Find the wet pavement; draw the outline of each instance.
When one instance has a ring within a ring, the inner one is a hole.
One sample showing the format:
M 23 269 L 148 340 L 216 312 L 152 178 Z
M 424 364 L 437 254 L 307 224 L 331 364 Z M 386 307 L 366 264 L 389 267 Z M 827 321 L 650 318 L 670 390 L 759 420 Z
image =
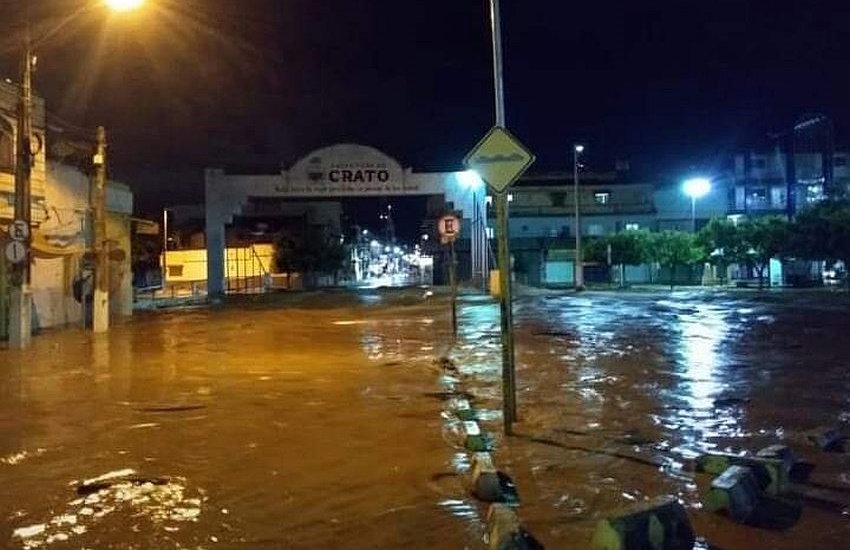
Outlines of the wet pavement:
M 826 294 L 813 301 L 776 294 L 765 295 L 706 292 L 587 294 L 539 294 L 519 299 L 515 308 L 519 415 L 516 437 L 499 440 L 495 460 L 516 481 L 522 503 L 520 515 L 533 534 L 549 548 L 585 547 L 599 518 L 610 511 L 657 495 L 675 494 L 688 508 L 701 545 L 725 550 L 844 548 L 850 538 L 850 462 L 848 455 L 823 452 L 807 445 L 803 432 L 824 425 L 841 427 L 850 420 L 850 376 L 847 369 L 850 340 L 845 336 L 850 328 L 846 296 L 837 302 Z M 816 466 L 809 483 L 827 491 L 828 503 L 807 501 L 798 521 L 781 520 L 767 527 L 740 526 L 723 517 L 703 511 L 699 502 L 711 479 L 687 470 L 692 458 L 706 451 L 753 452 L 775 442 L 785 442 Z M 467 389 L 490 417 L 484 428 L 501 431 L 498 310 L 488 301 L 469 300 L 461 310 L 461 339 L 454 353 Z
M 445 376 L 433 363 L 448 343 L 448 303 L 421 289 L 394 291 L 373 289 L 346 293 L 302 293 L 279 299 L 253 297 L 227 306 L 142 314 L 99 338 L 74 329 L 41 334 L 27 352 L 0 351 L 0 547 L 17 549 L 186 548 L 483 548 L 482 507 L 467 495 L 468 456 L 457 445 L 457 423 L 444 413 L 447 387 L 472 392 L 486 430 L 500 432 L 500 349 L 497 305 L 484 296 L 463 297 L 460 338 L 453 351 L 461 376 Z M 850 420 L 850 382 L 846 359 L 850 345 L 847 301 L 797 299 L 791 295 L 700 292 L 541 294 L 521 295 L 516 304 L 519 414 L 516 438 L 499 438 L 495 460 L 518 484 L 521 520 L 547 548 L 586 548 L 596 521 L 614 508 L 657 495 L 676 494 L 688 508 L 702 546 L 724 550 L 844 548 L 850 534 L 850 462 L 845 454 L 822 452 L 806 445 L 801 433 L 822 424 L 841 426 Z M 683 467 L 704 450 L 753 451 L 779 440 L 789 443 L 816 466 L 810 482 L 831 494 L 832 504 L 804 507 L 800 520 L 773 529 L 739 525 L 700 509 L 707 480 Z
M 429 298 L 422 289 L 403 292 L 364 291 L 342 295 L 305 294 L 286 302 L 262 306 L 249 300 L 238 306 L 144 314 L 98 338 L 77 330 L 52 331 L 37 337 L 28 352 L 0 351 L 0 548 L 52 549 L 291 548 L 480 548 L 482 527 L 452 466 L 456 451 L 443 439 L 439 371 L 431 363 L 446 332 L 446 304 Z

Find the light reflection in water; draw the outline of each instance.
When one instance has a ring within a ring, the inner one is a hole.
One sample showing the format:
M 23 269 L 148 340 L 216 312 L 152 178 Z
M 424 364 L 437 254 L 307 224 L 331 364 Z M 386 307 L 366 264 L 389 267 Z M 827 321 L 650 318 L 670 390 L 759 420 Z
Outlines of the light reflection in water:
M 677 454 L 688 455 L 717 447 L 711 440 L 720 437 L 731 437 L 738 438 L 746 436 L 740 424 L 742 410 L 733 399 L 730 406 L 721 406 L 718 400 L 729 385 L 723 378 L 723 368 L 725 360 L 723 353 L 724 342 L 730 337 L 730 324 L 723 310 L 710 305 L 702 304 L 695 306 L 695 311 L 682 312 L 678 316 L 679 339 L 672 344 L 679 347 L 679 365 L 678 374 L 681 380 L 675 393 L 683 398 L 686 406 L 669 408 L 670 414 L 662 424 L 677 431 L 682 439 L 681 445 L 672 450 Z
M 722 311 L 710 306 L 700 306 L 697 314 L 680 316 L 681 335 L 686 375 L 690 380 L 690 405 L 695 409 L 710 409 L 713 404 L 713 396 L 722 389 L 717 374 L 719 363 L 718 347 L 727 336 L 728 326 Z

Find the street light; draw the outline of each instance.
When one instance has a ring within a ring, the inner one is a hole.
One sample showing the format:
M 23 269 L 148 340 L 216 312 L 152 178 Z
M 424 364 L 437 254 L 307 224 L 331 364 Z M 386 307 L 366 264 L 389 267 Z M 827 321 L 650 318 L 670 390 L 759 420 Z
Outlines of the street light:
M 697 199 L 708 194 L 711 190 L 711 182 L 709 179 L 702 177 L 697 177 L 695 178 L 691 178 L 683 182 L 683 190 L 686 195 L 690 197 L 691 201 L 691 212 L 692 232 L 696 233 L 696 227 L 695 204 Z
M 114 11 L 119 12 L 125 12 L 130 11 L 139 7 L 144 3 L 144 0 L 104 0 L 104 2 L 108 7 Z
M 33 148 L 32 78 L 36 58 L 33 51 L 33 43 L 28 29 L 22 47 L 21 81 L 19 89 L 16 136 L 15 202 L 14 209 L 15 219 L 23 222 L 28 228 L 25 242 L 27 251 L 25 259 L 16 266 L 12 274 L 12 282 L 9 341 L 12 349 L 26 349 L 31 343 L 31 319 L 32 297 L 30 289 L 30 257 L 32 237 L 32 205 L 31 184 L 32 168 L 35 154 Z M 105 219 L 99 219 L 105 215 L 106 145 L 105 130 L 100 126 L 97 131 L 97 150 L 94 157 L 95 173 L 94 211 L 95 249 L 98 254 L 95 277 L 95 297 L 102 293 L 101 305 L 105 305 L 108 314 L 108 285 L 105 280 L 106 250 Z M 143 5 L 144 0 L 104 0 L 104 5 L 117 12 L 125 12 Z M 75 12 L 54 29 L 42 36 L 41 40 L 48 38 L 57 32 L 76 16 L 88 10 L 88 5 Z M 104 325 L 100 324 L 104 331 L 108 323 L 108 316 Z M 29 11 L 27 11 L 27 28 L 29 29 Z
M 471 269 L 473 282 L 478 276 L 480 284 L 486 287 L 487 259 L 486 251 L 487 249 L 485 224 L 478 201 L 478 190 L 484 186 L 484 182 L 475 170 L 467 170 L 458 173 L 457 177 L 461 186 L 472 192 L 472 224 L 470 233 L 471 241 L 470 251 L 471 255 Z
M 574 204 L 575 226 L 575 270 L 574 281 L 576 290 L 584 290 L 583 264 L 583 255 L 581 249 L 582 244 L 581 235 L 580 200 L 579 191 L 579 158 L 586 148 L 580 144 L 575 144 L 573 148 L 574 156 L 574 175 Z

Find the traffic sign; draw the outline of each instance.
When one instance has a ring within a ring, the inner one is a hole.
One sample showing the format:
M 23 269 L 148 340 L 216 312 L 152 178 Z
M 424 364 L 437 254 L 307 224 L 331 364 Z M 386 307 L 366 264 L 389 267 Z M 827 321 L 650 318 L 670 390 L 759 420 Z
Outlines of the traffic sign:
M 506 129 L 500 126 L 494 126 L 465 158 L 464 163 L 469 169 L 473 170 L 497 192 L 503 192 L 526 171 L 535 160 L 535 156 L 514 136 Z
M 12 222 L 9 228 L 9 233 L 12 240 L 22 242 L 27 240 L 29 236 L 30 232 L 28 223 L 23 220 L 17 219 Z
M 5 256 L 11 263 L 16 264 L 23 262 L 26 258 L 27 251 L 25 245 L 18 241 L 11 241 L 6 245 L 5 252 Z
M 441 237 L 444 242 L 456 239 L 461 230 L 461 221 L 457 216 L 451 215 L 445 215 L 438 221 L 438 230 Z

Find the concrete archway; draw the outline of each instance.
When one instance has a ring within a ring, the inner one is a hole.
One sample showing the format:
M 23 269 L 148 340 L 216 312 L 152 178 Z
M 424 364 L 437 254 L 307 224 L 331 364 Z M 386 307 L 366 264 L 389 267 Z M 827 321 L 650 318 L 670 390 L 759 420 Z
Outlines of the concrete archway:
M 471 239 L 472 273 L 483 277 L 487 272 L 485 188 L 474 190 L 464 185 L 463 172 L 440 172 L 420 173 L 404 167 L 397 160 L 375 148 L 357 144 L 338 144 L 315 150 L 292 165 L 290 169 L 271 174 L 233 174 L 220 169 L 208 169 L 205 174 L 208 289 L 210 296 L 221 295 L 225 290 L 225 227 L 240 213 L 250 199 L 269 198 L 300 200 L 355 197 L 381 197 L 407 195 L 443 195 L 466 220 L 461 238 Z M 477 211 L 480 223 L 470 223 Z

